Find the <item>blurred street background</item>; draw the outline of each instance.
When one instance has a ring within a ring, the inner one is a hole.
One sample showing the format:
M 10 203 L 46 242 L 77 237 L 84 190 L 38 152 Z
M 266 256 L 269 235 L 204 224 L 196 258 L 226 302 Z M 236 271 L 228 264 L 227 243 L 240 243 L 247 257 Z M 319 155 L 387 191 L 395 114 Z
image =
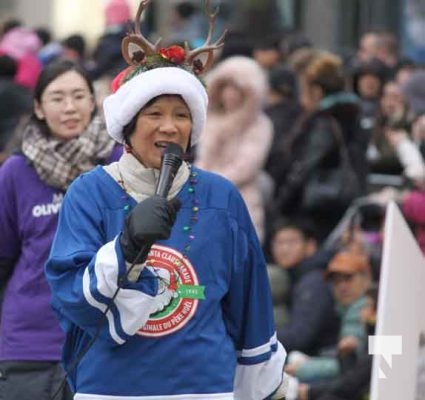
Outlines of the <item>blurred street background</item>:
M 398 257 L 383 257 L 387 205 L 396 201 L 421 252 L 425 255 L 425 0 L 205 0 L 211 9 L 219 5 L 214 34 L 208 35 L 208 19 L 204 14 L 204 0 L 152 0 L 139 21 L 142 35 L 153 43 L 162 37 L 161 48 L 152 54 L 132 50 L 131 60 L 148 67 L 147 61 L 164 62 L 203 73 L 209 100 L 206 125 L 198 144 L 187 150 L 186 158 L 199 168 L 222 175 L 237 187 L 246 203 L 265 255 L 271 284 L 277 336 L 289 354 L 285 370 L 297 379 L 298 389 L 288 400 L 364 400 L 368 397 L 372 364 L 366 339 L 375 332 L 379 286 L 387 293 L 388 281 L 381 280 L 382 259 L 398 260 L 402 278 L 385 304 L 398 331 L 389 334 L 417 336 L 418 354 L 418 373 L 415 365 L 394 376 L 412 392 L 414 382 L 406 383 L 402 376 L 423 376 L 423 345 L 424 317 L 410 304 L 423 305 L 422 290 L 411 289 L 413 279 L 421 289 L 425 284 L 422 256 L 417 250 L 418 267 L 412 274 L 413 259 L 408 234 L 397 237 Z M 140 0 L 0 0 L 0 229 L 0 288 L 8 290 L 2 303 L 17 309 L 11 316 L 22 331 L 22 343 L 11 324 L 9 336 L 3 334 L 5 317 L 0 323 L 0 383 L 7 381 L 1 373 L 9 338 L 11 348 L 29 352 L 16 358 L 38 363 L 47 359 L 39 343 L 51 344 L 50 328 L 60 331 L 52 313 L 52 326 L 36 316 L 52 311 L 46 299 L 41 310 L 33 307 L 31 287 L 47 299 L 51 294 L 43 273 L 66 185 L 59 185 L 51 200 L 50 173 L 42 172 L 47 179 L 39 178 L 33 159 L 25 160 L 21 150 L 28 147 L 27 130 L 46 128 L 47 143 L 57 143 L 56 121 L 63 116 L 65 121 L 88 121 L 94 116 L 103 119 L 103 100 L 125 80 L 120 72 L 140 72 L 139 64 L 130 70 L 122 54 L 122 39 L 134 29 L 134 19 Z M 82 70 L 93 88 L 85 87 L 86 96 L 78 96 L 81 78 L 78 73 L 70 88 L 53 90 L 66 72 L 43 81 L 39 76 L 56 62 L 68 62 Z M 208 69 L 203 67 L 199 50 L 210 35 L 209 52 L 226 27 L 228 33 L 223 45 L 215 51 Z M 16 159 L 33 175 L 47 200 L 25 190 L 27 175 L 15 173 Z M 80 169 L 73 152 L 58 152 L 58 159 L 75 172 L 92 166 L 91 159 Z M 28 146 L 37 155 L 51 155 L 39 139 Z M 28 348 L 25 319 L 35 316 Z M 419 377 L 416 400 L 425 400 L 423 380 Z M 81 124 L 71 142 L 83 135 L 92 125 Z M 16 306 L 18 296 L 28 297 L 28 308 Z M 43 94 L 47 87 L 57 96 L 46 102 Z M 27 248 L 39 255 L 37 264 L 26 255 Z M 186 42 L 195 52 L 195 57 L 181 48 Z M 416 316 L 415 325 L 402 322 L 409 316 Z M 51 359 L 58 363 L 61 356 L 58 347 Z M 8 273 L 21 284 L 9 286 Z M 103 150 L 92 159 L 105 161 Z M 381 397 L 413 400 L 413 396 Z M 56 168 L 53 160 L 42 171 Z M 97 104 L 97 113 L 93 113 L 92 100 Z M 29 271 L 36 270 L 36 281 Z
M 418 61 L 425 59 L 425 0 L 221 0 L 214 3 L 222 5 L 220 14 L 233 29 L 244 31 L 255 38 L 280 30 L 289 31 L 301 31 L 314 46 L 346 55 L 354 52 L 362 32 L 371 28 L 377 28 L 392 31 L 399 39 L 402 44 L 404 54 Z M 43 26 L 50 29 L 58 40 L 72 34 L 81 33 L 87 40 L 89 45 L 93 45 L 97 38 L 102 34 L 104 26 L 104 15 L 102 11 L 106 0 L 0 0 L 0 17 L 4 20 L 12 17 L 19 18 L 26 26 L 33 27 Z M 165 35 L 169 30 L 169 18 L 174 0 L 157 0 L 150 6 L 149 25 L 152 31 Z M 135 10 L 139 0 L 130 0 Z M 193 0 L 193 4 L 200 5 L 201 1 Z

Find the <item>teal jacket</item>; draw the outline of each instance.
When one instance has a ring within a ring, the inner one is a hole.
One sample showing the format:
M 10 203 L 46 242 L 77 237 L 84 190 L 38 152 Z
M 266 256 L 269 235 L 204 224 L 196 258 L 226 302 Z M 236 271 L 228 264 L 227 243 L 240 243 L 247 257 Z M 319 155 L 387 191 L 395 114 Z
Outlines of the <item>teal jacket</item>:
M 366 298 L 363 296 L 348 307 L 337 306 L 337 310 L 341 317 L 341 325 L 339 335 L 339 340 L 345 337 L 352 336 L 357 337 L 359 344 L 358 349 L 364 349 L 366 345 L 367 335 L 363 324 L 360 318 L 360 312 L 366 303 Z M 308 382 L 334 378 L 338 376 L 340 372 L 340 368 L 337 356 L 332 357 L 328 356 L 324 357 L 319 356 L 315 357 L 311 357 L 297 369 L 296 376 L 301 382 Z

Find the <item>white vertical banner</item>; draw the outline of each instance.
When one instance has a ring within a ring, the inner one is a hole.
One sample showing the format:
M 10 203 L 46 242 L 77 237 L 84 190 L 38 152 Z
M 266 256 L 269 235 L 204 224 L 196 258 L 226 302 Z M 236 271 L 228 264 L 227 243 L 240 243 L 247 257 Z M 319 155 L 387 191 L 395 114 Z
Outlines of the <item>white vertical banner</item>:
M 369 353 L 374 354 L 371 387 L 371 400 L 425 400 L 425 394 L 421 393 L 425 371 L 423 370 L 425 337 L 425 260 L 408 226 L 396 204 L 391 202 L 387 209 L 384 236 L 384 245 L 379 286 L 378 315 L 375 336 L 369 338 Z

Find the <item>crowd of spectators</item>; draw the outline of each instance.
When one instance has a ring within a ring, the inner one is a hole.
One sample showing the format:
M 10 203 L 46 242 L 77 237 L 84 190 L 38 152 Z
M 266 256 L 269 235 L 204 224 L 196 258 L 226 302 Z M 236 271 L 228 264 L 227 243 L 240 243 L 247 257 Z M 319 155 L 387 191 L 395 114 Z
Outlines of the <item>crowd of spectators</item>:
M 370 30 L 361 36 L 357 51 L 352 57 L 344 58 L 335 53 L 314 47 L 302 34 L 278 34 L 255 42 L 241 32 L 229 31 L 224 47 L 217 52 L 212 69 L 205 77 L 209 97 L 208 122 L 204 134 L 192 155 L 196 165 L 224 176 L 238 187 L 247 205 L 268 261 L 278 335 L 289 354 L 286 370 L 299 381 L 297 398 L 301 400 L 314 399 L 361 399 L 367 394 L 371 363 L 366 347 L 367 335 L 373 332 L 386 206 L 390 200 L 398 203 L 421 249 L 425 251 L 425 67 L 404 57 L 399 41 L 390 31 Z M 46 29 L 32 29 L 17 20 L 9 21 L 2 26 L 0 41 L 0 164 L 20 148 L 19 128 L 32 111 L 32 94 L 41 69 L 54 60 L 69 59 L 79 64 L 93 81 L 100 115 L 102 111 L 102 99 L 108 94 L 111 81 L 122 68 L 121 41 L 128 29 L 131 7 L 123 0 L 111 0 L 105 10 L 106 30 L 93 50 L 88 49 L 84 37 L 77 32 L 59 41 Z M 307 191 L 314 182 L 342 169 L 343 160 L 352 173 L 357 191 L 350 197 L 311 204 L 307 202 Z M 197 46 L 203 34 L 202 20 L 193 5 L 180 3 L 173 14 L 173 41 Z

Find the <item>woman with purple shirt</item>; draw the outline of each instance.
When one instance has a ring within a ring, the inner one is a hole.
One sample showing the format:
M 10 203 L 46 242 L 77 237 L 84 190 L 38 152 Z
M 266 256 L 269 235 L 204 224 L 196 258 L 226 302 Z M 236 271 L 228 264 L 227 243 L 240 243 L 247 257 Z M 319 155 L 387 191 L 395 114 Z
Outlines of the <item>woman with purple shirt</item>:
M 4 290 L 1 312 L 0 333 L 0 399 L 15 400 L 50 400 L 61 383 L 63 374 L 60 364 L 64 335 L 50 305 L 50 290 L 45 278 L 44 269 L 57 224 L 57 219 L 63 196 L 69 185 L 80 173 L 90 170 L 97 164 L 113 161 L 119 157 L 122 148 L 107 135 L 103 121 L 97 116 L 92 83 L 82 69 L 70 61 L 63 60 L 45 66 L 34 92 L 34 111 L 23 132 L 21 153 L 9 157 L 0 169 L 0 283 Z M 69 389 L 65 388 L 56 399 L 72 399 Z

